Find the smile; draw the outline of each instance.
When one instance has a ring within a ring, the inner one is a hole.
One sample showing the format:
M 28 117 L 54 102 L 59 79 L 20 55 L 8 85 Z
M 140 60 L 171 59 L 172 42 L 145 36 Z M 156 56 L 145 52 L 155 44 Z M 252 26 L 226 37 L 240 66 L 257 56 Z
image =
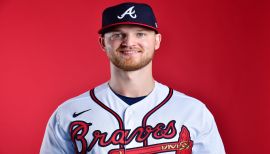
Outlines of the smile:
M 141 52 L 142 51 L 134 50 L 122 50 L 119 52 L 125 55 L 133 55 Z

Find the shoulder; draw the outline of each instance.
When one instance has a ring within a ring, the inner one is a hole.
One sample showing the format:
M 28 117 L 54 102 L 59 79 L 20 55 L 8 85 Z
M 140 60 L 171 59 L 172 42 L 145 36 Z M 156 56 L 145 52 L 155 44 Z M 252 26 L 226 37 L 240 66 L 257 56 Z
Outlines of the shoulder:
M 71 109 L 78 106 L 88 103 L 90 100 L 89 91 L 87 91 L 79 95 L 69 99 L 64 102 L 63 103 L 59 105 L 57 109 L 58 111 Z
M 68 120 L 72 120 L 74 117 L 73 118 L 74 113 L 76 113 L 84 111 L 90 109 L 96 108 L 96 104 L 93 100 L 90 95 L 90 92 L 93 90 L 98 93 L 102 93 L 103 88 L 105 83 L 100 85 L 99 85 L 93 89 L 85 92 L 69 99 L 60 104 L 55 111 L 53 115 L 55 116 L 56 120 L 60 123 L 65 123 L 64 120 L 64 119 Z
M 167 86 L 160 83 L 159 82 L 159 86 L 160 88 L 158 89 L 163 89 L 164 92 L 165 90 L 168 94 L 169 95 L 170 90 L 172 93 L 170 100 L 170 101 L 175 103 L 176 104 L 187 106 L 190 106 L 200 108 L 204 108 L 205 106 L 205 104 L 201 101 L 191 96 L 187 95 L 184 93 L 177 90 L 171 88 Z M 169 90 L 166 90 L 167 89 Z
M 194 106 L 201 107 L 205 107 L 205 104 L 201 101 L 198 99 L 191 96 L 185 94 L 176 90 L 173 90 L 173 99 L 178 100 L 179 100 L 179 103 L 182 103 Z
M 167 88 L 172 90 L 169 91 L 172 91 L 172 94 L 170 98 L 166 104 L 164 105 L 163 110 L 167 111 L 170 110 L 170 112 L 176 114 L 181 115 L 181 117 L 185 117 L 187 116 L 190 118 L 194 119 L 195 122 L 197 118 L 198 119 L 207 119 L 212 118 L 212 114 L 211 113 L 208 109 L 204 102 L 203 102 L 198 99 L 191 96 L 185 94 L 177 90 L 171 89 L 173 88 Z
M 83 93 L 79 95 L 74 97 L 67 100 L 61 104 L 59 105 L 58 110 L 64 110 L 73 109 L 79 107 L 84 107 L 86 104 L 87 106 L 92 104 L 93 102 L 93 101 L 90 95 L 91 91 L 95 90 L 95 94 L 105 93 L 104 92 L 106 85 L 106 83 L 102 83 L 104 84 L 99 85 L 96 87 Z

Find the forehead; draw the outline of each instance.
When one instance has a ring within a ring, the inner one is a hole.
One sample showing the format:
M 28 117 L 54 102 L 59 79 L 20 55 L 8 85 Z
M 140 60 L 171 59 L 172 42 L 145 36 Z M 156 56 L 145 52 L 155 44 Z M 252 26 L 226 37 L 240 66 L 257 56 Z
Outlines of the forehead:
M 137 31 L 143 31 L 154 32 L 154 31 L 148 28 L 142 27 L 144 26 L 132 25 L 119 25 L 115 26 L 111 28 L 110 29 L 108 32 L 119 32 L 117 31 L 122 32 Z

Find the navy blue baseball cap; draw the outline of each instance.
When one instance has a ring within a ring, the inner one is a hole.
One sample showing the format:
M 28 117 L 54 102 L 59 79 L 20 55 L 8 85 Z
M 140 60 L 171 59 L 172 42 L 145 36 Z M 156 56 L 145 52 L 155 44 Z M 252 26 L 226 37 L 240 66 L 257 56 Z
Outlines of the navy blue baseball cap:
M 119 25 L 136 25 L 145 27 L 154 30 L 157 34 L 158 32 L 158 28 L 156 19 L 153 11 L 151 7 L 147 4 L 140 3 L 126 2 L 127 3 L 123 3 L 110 7 L 106 8 L 103 12 L 102 17 L 102 27 L 98 32 L 99 34 L 103 34 L 108 31 L 113 27 Z

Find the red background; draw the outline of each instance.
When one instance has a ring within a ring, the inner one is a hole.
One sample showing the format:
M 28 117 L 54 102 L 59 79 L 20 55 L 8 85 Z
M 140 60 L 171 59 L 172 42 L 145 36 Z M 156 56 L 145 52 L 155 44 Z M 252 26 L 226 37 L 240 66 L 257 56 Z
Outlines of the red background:
M 202 100 L 208 107 L 214 115 L 227 152 L 231 154 L 260 154 L 269 152 L 270 126 L 269 122 L 270 114 L 270 98 L 269 94 L 270 88 L 270 75 L 269 68 L 270 64 L 269 51 L 270 31 L 269 2 L 260 0 L 195 0 L 191 1 L 185 0 L 151 0 L 146 0 L 155 10 L 163 38 L 160 50 L 157 51 L 154 61 L 154 77 L 159 81 L 187 94 Z M 7 0 L 0 0 L 0 101 L 1 105 L 0 110 L 0 154 L 21 153 L 38 153 L 48 119 L 57 106 L 67 99 L 86 91 L 95 86 L 109 80 L 109 64 L 106 56 L 99 46 L 97 32 L 100 27 L 101 15 L 103 8 L 123 1 L 115 0 L 108 1 L 102 0 L 97 1 L 85 0 L 49 0 L 44 1 L 30 0 L 17 1 Z

